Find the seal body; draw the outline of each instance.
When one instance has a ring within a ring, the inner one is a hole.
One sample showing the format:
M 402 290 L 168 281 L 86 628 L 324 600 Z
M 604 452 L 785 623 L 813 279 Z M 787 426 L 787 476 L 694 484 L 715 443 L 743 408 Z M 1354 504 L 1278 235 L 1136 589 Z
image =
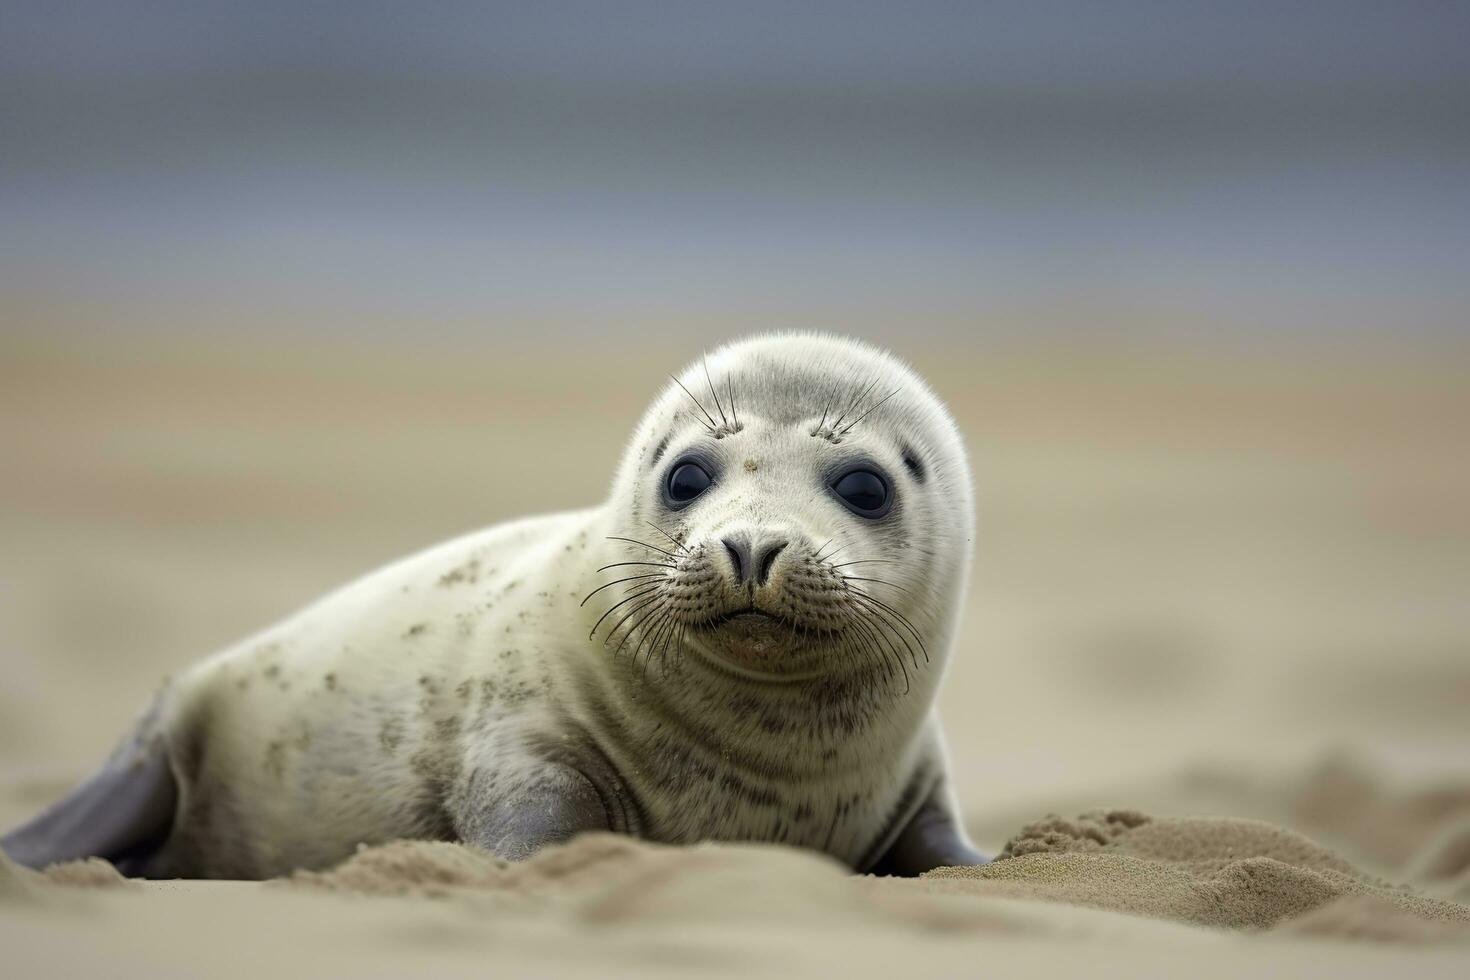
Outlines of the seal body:
M 951 646 L 972 538 L 970 480 L 962 446 L 946 413 L 920 379 L 881 351 L 846 340 L 808 335 L 772 335 L 730 345 L 675 377 L 640 422 L 603 506 L 502 524 L 435 547 L 379 570 L 172 679 L 100 774 L 0 845 L 27 864 L 98 853 L 143 876 L 258 878 L 335 863 L 363 844 L 402 838 L 464 839 L 514 859 L 585 830 L 606 829 L 665 842 L 768 841 L 821 850 L 854 868 L 913 873 L 938 864 L 976 861 L 954 819 L 933 699 Z

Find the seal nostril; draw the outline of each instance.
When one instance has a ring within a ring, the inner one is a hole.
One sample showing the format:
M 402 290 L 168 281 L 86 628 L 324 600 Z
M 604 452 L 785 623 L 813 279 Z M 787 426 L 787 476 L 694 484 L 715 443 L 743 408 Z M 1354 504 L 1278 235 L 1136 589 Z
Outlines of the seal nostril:
M 749 548 L 744 542 L 725 538 L 722 542 L 731 560 L 737 584 L 743 585 L 749 580 L 752 563 Z
M 776 558 L 786 546 L 787 542 L 773 542 L 760 560 L 759 567 L 756 578 L 757 584 L 764 584 L 767 580 Z

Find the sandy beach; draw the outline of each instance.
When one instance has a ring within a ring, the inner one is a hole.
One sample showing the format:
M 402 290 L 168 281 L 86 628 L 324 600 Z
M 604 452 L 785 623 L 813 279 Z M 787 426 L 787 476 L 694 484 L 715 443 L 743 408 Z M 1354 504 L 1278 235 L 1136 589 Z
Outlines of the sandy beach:
M 952 406 L 973 458 L 980 520 L 971 595 L 940 703 L 967 827 L 995 864 L 904 881 L 853 876 L 820 855 L 760 846 L 663 847 L 610 836 L 587 837 L 512 866 L 454 844 L 401 843 L 363 851 L 341 867 L 272 882 L 127 882 L 97 862 L 38 873 L 0 864 L 0 969 L 18 976 L 509 975 L 1053 975 L 1461 976 L 1470 965 L 1470 516 L 1470 400 L 1463 352 L 1140 350 L 1015 345 L 991 351 L 901 350 Z M 642 403 L 668 371 L 698 350 L 498 353 L 246 343 L 61 342 L 38 335 L 0 340 L 0 657 L 0 825 L 10 826 L 52 800 L 98 762 L 163 676 L 385 561 L 481 524 L 597 500 Z

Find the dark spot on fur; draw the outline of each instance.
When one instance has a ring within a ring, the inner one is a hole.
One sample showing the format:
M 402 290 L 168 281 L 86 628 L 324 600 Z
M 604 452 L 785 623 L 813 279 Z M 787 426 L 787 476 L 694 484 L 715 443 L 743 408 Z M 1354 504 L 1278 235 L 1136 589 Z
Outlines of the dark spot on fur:
M 452 715 L 437 720 L 433 727 L 433 738 L 442 741 L 452 740 L 460 731 L 462 722 L 459 716 Z
M 926 469 L 911 446 L 904 446 L 902 453 L 902 461 L 915 480 L 922 483 L 926 477 Z
M 335 673 L 328 672 L 330 673 L 325 674 L 323 680 L 324 685 L 327 690 L 335 691 L 337 688 L 337 678 Z
M 266 667 L 263 673 L 265 677 L 272 679 L 279 677 L 281 670 L 280 665 L 273 664 Z
M 391 716 L 384 719 L 379 731 L 379 738 L 380 744 L 385 752 L 393 754 L 404 739 L 403 725 L 400 719 Z
M 663 456 L 673 435 L 670 433 L 665 435 L 656 446 L 649 464 L 650 468 L 655 468 Z
M 471 695 L 472 689 L 472 681 L 467 679 L 459 684 L 455 690 L 457 697 L 462 701 L 468 701 Z
M 410 638 L 418 636 L 424 633 L 428 630 L 428 623 L 424 622 L 420 622 L 410 626 L 403 635 L 404 638 Z
M 440 577 L 437 584 L 442 588 L 447 588 L 460 583 L 473 584 L 478 582 L 480 574 L 480 559 L 473 558 L 464 564 L 446 573 Z

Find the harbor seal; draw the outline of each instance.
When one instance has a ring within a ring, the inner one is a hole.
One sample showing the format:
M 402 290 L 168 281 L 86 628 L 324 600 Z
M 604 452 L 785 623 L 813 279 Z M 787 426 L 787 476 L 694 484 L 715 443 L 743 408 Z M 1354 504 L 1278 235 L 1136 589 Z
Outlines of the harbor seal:
M 383 567 L 168 682 L 101 770 L 49 810 L 0 840 L 10 858 L 32 866 L 91 855 L 111 859 L 128 874 L 151 877 L 263 878 L 335 864 L 361 844 L 404 838 L 458 839 L 514 860 L 588 830 L 617 831 L 660 842 L 742 841 L 782 843 L 822 851 L 858 871 L 911 876 L 939 866 L 983 862 L 959 828 L 934 699 L 948 660 L 968 571 L 973 527 L 971 478 L 959 433 L 939 399 L 915 373 L 876 347 L 831 336 L 777 333 L 731 343 L 674 375 L 638 424 L 602 506 L 492 526 Z

